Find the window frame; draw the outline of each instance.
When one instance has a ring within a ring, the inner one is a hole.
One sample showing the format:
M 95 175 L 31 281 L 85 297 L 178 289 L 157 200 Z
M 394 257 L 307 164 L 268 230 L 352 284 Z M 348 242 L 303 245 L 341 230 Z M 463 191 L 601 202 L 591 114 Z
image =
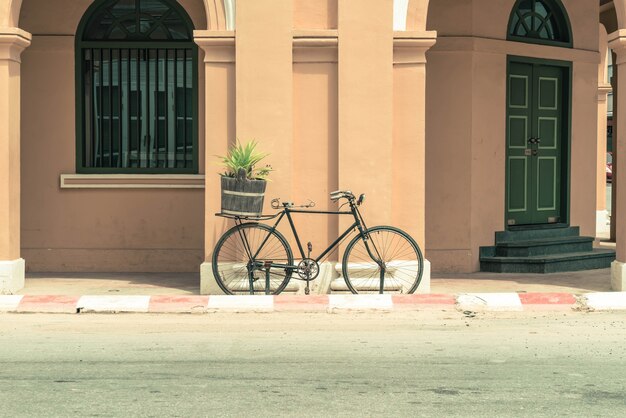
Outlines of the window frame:
M 75 131 L 76 141 L 75 168 L 77 174 L 197 174 L 199 170 L 199 108 L 198 45 L 192 40 L 114 41 L 83 41 L 83 35 L 92 16 L 105 4 L 112 0 L 97 0 L 89 7 L 82 17 L 75 36 Z M 172 168 L 160 167 L 86 167 L 83 152 L 86 139 L 84 129 L 86 113 L 88 107 L 85 99 L 85 80 L 83 68 L 84 62 L 84 50 L 91 49 L 120 49 L 125 50 L 160 49 L 191 49 L 192 69 L 191 109 L 192 125 L 191 139 L 192 151 L 192 158 L 191 165 L 187 167 Z M 162 0 L 177 11 L 188 26 L 191 34 L 195 27 L 188 14 L 176 0 Z
M 535 44 L 560 47 L 573 48 L 573 34 L 568 14 L 566 9 L 560 0 L 541 0 L 549 6 L 551 12 L 554 14 L 560 29 L 562 29 L 567 35 L 568 41 L 560 41 L 537 38 L 525 36 L 512 35 L 511 31 L 514 17 L 519 9 L 520 3 L 526 0 L 517 0 L 510 14 L 507 27 L 507 40 L 510 41 Z

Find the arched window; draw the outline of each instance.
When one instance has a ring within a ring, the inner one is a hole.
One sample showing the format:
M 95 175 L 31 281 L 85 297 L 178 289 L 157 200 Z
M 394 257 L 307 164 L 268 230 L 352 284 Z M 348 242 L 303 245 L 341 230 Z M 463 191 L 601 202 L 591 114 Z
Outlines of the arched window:
M 94 3 L 83 17 L 76 36 L 77 106 L 77 171 L 104 173 L 194 173 L 198 171 L 197 144 L 197 48 L 193 42 L 193 24 L 183 8 L 173 0 L 101 0 Z
M 508 31 L 508 40 L 530 43 L 535 43 L 559 46 L 572 47 L 572 36 L 568 16 L 560 0 L 518 0 L 513 9 L 510 17 Z

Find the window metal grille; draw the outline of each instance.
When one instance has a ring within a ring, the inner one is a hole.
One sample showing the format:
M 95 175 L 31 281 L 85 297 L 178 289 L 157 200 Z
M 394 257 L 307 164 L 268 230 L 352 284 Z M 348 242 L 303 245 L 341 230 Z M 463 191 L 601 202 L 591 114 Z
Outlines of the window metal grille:
M 564 46 L 571 46 L 571 30 L 565 9 L 559 0 L 518 0 L 513 10 L 510 18 L 508 35 L 510 40 L 534 43 L 555 44 L 560 44 Z
M 189 39 L 190 31 L 184 31 L 180 22 L 181 11 L 163 7 L 169 5 L 166 0 L 106 1 L 100 3 L 83 28 L 83 38 L 77 46 L 81 65 L 77 80 L 81 92 L 80 103 L 79 138 L 77 144 L 78 170 L 89 172 L 197 172 L 197 49 Z M 169 30 L 168 22 L 174 30 Z

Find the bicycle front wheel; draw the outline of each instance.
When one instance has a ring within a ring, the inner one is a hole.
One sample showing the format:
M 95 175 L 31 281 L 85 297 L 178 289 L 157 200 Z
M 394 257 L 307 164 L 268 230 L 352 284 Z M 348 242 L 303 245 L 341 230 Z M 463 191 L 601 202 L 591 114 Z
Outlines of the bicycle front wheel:
M 264 224 L 249 223 L 233 227 L 222 236 L 215 248 L 212 260 L 212 269 L 217 283 L 226 294 L 265 294 L 266 284 L 266 277 L 265 262 L 282 265 L 293 266 L 293 257 L 291 249 L 283 235 Z M 278 267 L 270 266 L 269 293 L 274 295 L 282 292 L 290 280 L 293 270 L 285 267 Z
M 354 238 L 346 248 L 343 259 L 342 271 L 345 282 L 349 290 L 353 293 L 414 293 L 418 287 L 423 273 L 423 256 L 417 244 L 409 234 L 397 228 L 386 226 L 379 226 L 368 229 L 365 233 Z

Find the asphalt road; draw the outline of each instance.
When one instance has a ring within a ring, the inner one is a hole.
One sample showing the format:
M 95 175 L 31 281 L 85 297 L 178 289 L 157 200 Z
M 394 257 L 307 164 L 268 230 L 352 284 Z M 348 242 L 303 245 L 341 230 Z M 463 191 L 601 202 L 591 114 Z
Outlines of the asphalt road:
M 183 416 L 453 416 L 466 417 L 543 416 L 626 417 L 626 314 L 593 313 L 479 314 L 471 319 L 456 312 L 421 312 L 417 313 L 336 314 L 89 315 L 0 315 L 0 416 L 13 417 L 64 416 Z

